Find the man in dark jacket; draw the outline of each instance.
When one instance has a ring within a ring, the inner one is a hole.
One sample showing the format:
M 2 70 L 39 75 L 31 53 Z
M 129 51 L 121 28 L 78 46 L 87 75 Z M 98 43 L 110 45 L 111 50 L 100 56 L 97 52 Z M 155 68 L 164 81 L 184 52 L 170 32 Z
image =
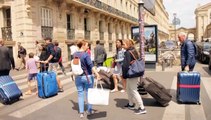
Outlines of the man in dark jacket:
M 4 46 L 3 42 L 4 41 L 0 39 L 0 62 L 1 60 L 0 65 L 0 76 L 7 75 L 9 75 L 9 73 L 11 69 L 11 64 L 12 66 L 13 70 L 15 67 L 14 59 L 12 55 L 9 53 L 9 49 L 8 48 Z
M 191 42 L 193 41 L 187 40 L 186 35 L 185 33 L 181 32 L 180 34 L 179 32 L 178 38 L 181 44 L 181 67 L 182 71 L 193 71 L 194 67 L 196 63 L 195 54 L 196 56 L 196 49 L 193 43 Z
M 47 50 L 47 54 L 49 55 L 48 59 L 44 61 L 45 64 L 49 63 L 49 69 L 50 71 L 54 71 L 57 75 L 57 76 L 56 78 L 59 89 L 58 91 L 61 92 L 63 92 L 63 88 L 61 84 L 61 82 L 58 76 L 58 68 L 57 70 L 58 66 L 58 62 L 60 57 L 59 57 L 56 55 L 60 53 L 57 53 L 57 49 L 55 45 L 52 43 L 52 39 L 50 38 L 46 38 L 44 39 L 47 45 L 47 49 L 45 50 Z
M 95 64 L 99 67 L 99 66 L 103 66 L 103 62 L 106 60 L 107 56 L 106 52 L 103 46 L 101 44 L 100 46 L 100 41 L 96 41 L 96 47 L 94 49 L 94 60 Z

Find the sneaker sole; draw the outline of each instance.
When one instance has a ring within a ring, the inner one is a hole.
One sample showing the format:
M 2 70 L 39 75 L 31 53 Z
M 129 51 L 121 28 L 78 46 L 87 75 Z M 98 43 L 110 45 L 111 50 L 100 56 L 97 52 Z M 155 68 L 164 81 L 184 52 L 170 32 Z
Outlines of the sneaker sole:
M 142 114 L 146 114 L 148 112 L 144 111 L 146 112 L 143 112 L 133 113 L 139 115 Z
M 135 107 L 133 108 L 129 108 L 128 106 L 128 109 L 133 110 L 135 109 Z

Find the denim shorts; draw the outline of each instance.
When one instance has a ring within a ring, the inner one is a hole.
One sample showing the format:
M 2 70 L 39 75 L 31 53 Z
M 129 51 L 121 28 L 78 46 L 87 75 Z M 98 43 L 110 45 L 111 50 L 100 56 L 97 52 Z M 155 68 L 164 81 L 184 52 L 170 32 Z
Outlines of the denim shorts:
M 31 80 L 36 80 L 37 73 L 32 73 L 34 74 L 29 74 L 28 77 L 29 82 Z

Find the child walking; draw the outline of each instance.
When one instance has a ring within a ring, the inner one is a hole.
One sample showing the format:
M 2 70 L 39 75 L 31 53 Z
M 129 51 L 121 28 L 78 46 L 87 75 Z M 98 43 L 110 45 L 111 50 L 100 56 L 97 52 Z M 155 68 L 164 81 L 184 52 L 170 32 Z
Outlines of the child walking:
M 32 80 L 36 80 L 36 78 L 38 70 L 36 64 L 36 60 L 34 58 L 34 54 L 33 53 L 29 53 L 29 58 L 26 62 L 26 68 L 28 71 L 28 91 L 24 94 L 29 95 L 33 94 L 32 93 Z M 36 95 L 37 93 L 37 82 L 35 82 L 36 90 Z

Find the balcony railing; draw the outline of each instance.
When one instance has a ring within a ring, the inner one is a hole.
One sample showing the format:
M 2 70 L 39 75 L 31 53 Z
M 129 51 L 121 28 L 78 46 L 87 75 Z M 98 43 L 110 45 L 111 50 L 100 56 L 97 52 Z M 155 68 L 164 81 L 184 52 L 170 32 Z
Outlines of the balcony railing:
M 85 38 L 86 40 L 90 40 L 90 31 L 85 31 Z
M 53 38 L 53 27 L 43 26 L 41 26 L 41 30 L 42 34 L 41 32 L 42 36 L 43 39 L 48 37 Z
M 2 32 L 2 36 L 3 40 L 10 41 L 12 41 L 12 28 L 10 27 L 3 27 L 1 28 Z
M 109 37 L 108 35 L 110 41 L 111 39 L 112 41 L 112 33 L 109 33 Z
M 100 33 L 100 40 L 104 40 L 104 32 L 100 32 L 99 35 Z
M 71 40 L 75 39 L 75 29 L 71 29 L 67 30 L 67 39 Z

